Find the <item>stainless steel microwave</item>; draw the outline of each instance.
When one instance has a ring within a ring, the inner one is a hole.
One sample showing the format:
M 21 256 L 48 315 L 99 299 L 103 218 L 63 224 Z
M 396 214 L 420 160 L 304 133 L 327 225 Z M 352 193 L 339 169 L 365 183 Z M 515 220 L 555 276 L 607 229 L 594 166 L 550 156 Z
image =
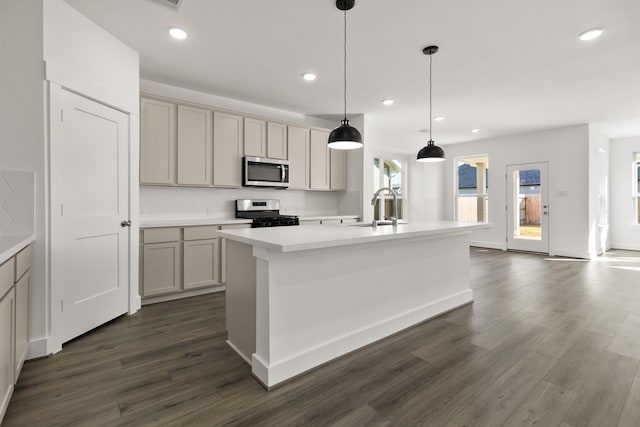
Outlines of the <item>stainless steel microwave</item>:
M 272 159 L 259 157 L 253 157 L 245 156 L 243 159 L 243 186 L 250 186 L 271 187 L 286 188 L 289 186 L 289 162 L 285 160 Z

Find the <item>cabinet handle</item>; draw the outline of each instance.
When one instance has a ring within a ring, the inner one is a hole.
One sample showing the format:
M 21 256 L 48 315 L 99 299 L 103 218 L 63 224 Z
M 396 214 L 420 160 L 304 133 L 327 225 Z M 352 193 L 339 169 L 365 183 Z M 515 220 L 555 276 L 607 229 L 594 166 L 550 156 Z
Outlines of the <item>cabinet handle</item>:
M 120 225 L 122 226 L 120 227 L 130 227 L 132 223 L 131 222 L 130 220 L 123 220 Z

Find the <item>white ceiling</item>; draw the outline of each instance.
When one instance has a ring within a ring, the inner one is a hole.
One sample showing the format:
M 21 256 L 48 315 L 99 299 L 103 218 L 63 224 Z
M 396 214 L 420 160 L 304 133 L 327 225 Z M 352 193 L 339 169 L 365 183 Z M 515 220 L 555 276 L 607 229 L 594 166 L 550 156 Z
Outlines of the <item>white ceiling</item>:
M 428 128 L 428 57 L 422 54 L 422 48 L 435 43 L 441 48 L 433 58 L 433 116 L 444 115 L 447 120 L 433 125 L 434 138 L 439 145 L 597 121 L 610 137 L 640 135 L 640 0 L 403 0 L 356 0 L 356 7 L 348 12 L 348 113 L 365 113 L 371 126 L 387 135 L 389 147 L 409 153 L 423 146 L 427 138 L 419 130 Z M 67 2 L 140 53 L 141 77 L 246 101 L 311 115 L 339 114 L 342 110 L 342 72 L 343 14 L 335 8 L 335 0 L 184 0 L 177 13 L 149 0 L 66 0 Z M 586 29 L 603 26 L 606 30 L 601 38 L 582 43 L 576 36 Z M 173 40 L 166 31 L 174 25 L 185 29 L 191 37 L 184 41 Z M 301 79 L 302 72 L 312 71 L 319 76 L 312 84 Z M 387 97 L 397 101 L 387 108 L 380 101 Z M 471 128 L 481 128 L 480 133 L 470 134 Z

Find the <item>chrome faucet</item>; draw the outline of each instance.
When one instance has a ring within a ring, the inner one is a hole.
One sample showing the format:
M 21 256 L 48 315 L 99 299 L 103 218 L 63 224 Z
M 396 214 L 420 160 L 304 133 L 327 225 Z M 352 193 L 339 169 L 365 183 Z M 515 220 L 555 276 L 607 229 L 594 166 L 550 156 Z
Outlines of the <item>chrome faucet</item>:
M 376 200 L 378 199 L 379 194 L 386 190 L 390 192 L 393 198 L 393 216 L 391 217 L 392 221 L 392 226 L 396 229 L 398 225 L 397 214 L 398 209 L 397 202 L 397 194 L 392 188 L 388 187 L 382 187 L 375 192 L 373 197 L 371 201 L 371 205 L 375 207 Z M 372 225 L 372 229 L 377 229 L 377 221 L 373 218 Z M 374 216 L 375 218 L 375 211 Z

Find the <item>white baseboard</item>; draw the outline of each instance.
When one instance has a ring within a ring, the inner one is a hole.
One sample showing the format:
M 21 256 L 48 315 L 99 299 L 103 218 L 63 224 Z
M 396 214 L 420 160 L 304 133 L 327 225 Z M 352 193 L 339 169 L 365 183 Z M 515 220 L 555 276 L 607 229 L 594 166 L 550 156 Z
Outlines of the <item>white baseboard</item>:
M 616 249 L 625 250 L 640 251 L 640 244 L 635 244 L 615 243 L 616 242 L 612 243 L 611 244 L 609 249 Z
M 250 365 L 251 365 L 251 359 L 250 357 L 251 355 L 248 356 L 242 353 L 230 340 L 226 340 L 227 344 L 244 360 Z
M 473 240 L 469 242 L 471 246 L 476 247 L 486 248 L 493 249 L 506 250 L 507 248 L 506 246 L 506 242 L 498 243 L 500 242 L 482 241 L 477 241 Z
M 307 349 L 282 360 L 266 363 L 256 352 L 252 356 L 252 372 L 266 387 L 272 387 L 277 384 L 338 357 L 412 326 L 469 303 L 473 301 L 473 291 L 469 289 L 386 319 L 367 327 Z
M 212 287 L 192 290 L 175 293 L 156 296 L 142 298 L 142 306 L 146 305 L 169 301 L 179 299 L 196 296 L 224 291 L 227 288 L 224 286 L 215 286 L 217 287 Z
M 48 340 L 47 336 L 42 338 L 30 340 L 29 345 L 29 349 L 27 355 L 27 360 L 37 358 L 48 356 L 50 353 L 48 350 Z

